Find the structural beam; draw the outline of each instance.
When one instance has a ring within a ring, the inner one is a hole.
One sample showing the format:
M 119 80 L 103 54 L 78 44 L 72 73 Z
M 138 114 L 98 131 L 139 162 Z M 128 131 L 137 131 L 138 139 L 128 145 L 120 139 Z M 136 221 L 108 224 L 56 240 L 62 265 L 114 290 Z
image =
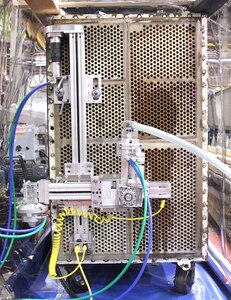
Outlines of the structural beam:
M 197 0 L 191 7 L 190 11 L 199 13 L 203 13 L 209 16 L 213 15 L 217 10 L 221 8 L 224 4 L 228 2 L 230 0 Z
M 59 7 L 62 8 L 86 7 L 134 7 L 138 7 L 149 6 L 154 7 L 168 5 L 168 3 L 164 3 L 167 1 L 159 0 L 155 0 L 149 1 L 151 0 L 146 0 L 138 2 L 134 1 L 122 1 L 122 0 L 117 2 L 113 1 L 108 2 L 102 1 L 80 1 L 82 0 L 76 1 L 68 1 L 68 2 L 60 0 L 59 3 Z M 189 5 L 191 4 L 193 0 L 171 0 L 169 4 L 170 6 L 173 5 Z
M 59 12 L 58 3 L 54 0 L 47 0 L 43 1 L 33 0 L 25 0 L 25 1 L 31 10 L 37 15 L 48 15 L 59 14 Z

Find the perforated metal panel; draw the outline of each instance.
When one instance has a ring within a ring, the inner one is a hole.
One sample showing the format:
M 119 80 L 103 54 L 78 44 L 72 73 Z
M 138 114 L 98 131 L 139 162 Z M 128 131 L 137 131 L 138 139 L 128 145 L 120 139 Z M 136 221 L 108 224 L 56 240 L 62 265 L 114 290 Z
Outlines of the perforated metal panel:
M 118 24 L 109 24 L 111 25 L 103 24 L 99 24 L 95 25 L 87 25 L 84 27 L 85 31 L 85 51 L 87 59 L 86 66 L 86 72 L 88 75 L 95 74 L 101 74 L 103 80 L 104 79 L 110 80 L 123 79 L 124 77 L 124 31 L 122 25 Z
M 103 85 L 102 90 L 102 103 L 98 104 L 87 104 L 87 137 L 92 139 L 99 138 L 116 138 L 120 137 L 121 133 L 121 125 L 125 118 L 125 103 L 124 86 L 120 84 L 115 84 L 113 85 L 109 84 L 107 85 Z
M 120 159 L 116 156 L 116 144 L 109 144 L 107 143 L 103 144 L 88 144 L 87 148 L 87 152 L 88 160 L 94 163 L 94 173 L 95 175 L 104 174 L 111 174 L 115 173 L 119 174 L 121 169 L 120 163 Z
M 153 252 L 158 253 L 165 252 L 169 253 L 174 252 L 180 252 L 193 253 L 198 248 L 197 233 L 196 196 L 197 192 L 196 187 L 197 176 L 195 171 L 197 167 L 197 161 L 194 155 L 182 149 L 147 149 L 145 152 L 146 161 L 145 166 L 145 172 L 146 178 L 150 181 L 156 181 L 169 180 L 172 185 L 172 196 L 171 200 L 167 200 L 165 208 L 163 212 L 155 217 L 154 216 L 153 248 Z M 133 238 L 133 248 L 136 243 L 140 231 L 141 223 L 137 221 L 133 223 L 133 229 L 134 233 Z M 145 234 L 147 239 L 143 239 L 140 248 L 140 252 L 144 253 L 147 248 L 147 244 L 148 230 L 146 229 Z M 159 209 L 159 201 L 155 199 L 152 203 L 152 207 L 153 213 Z M 140 217 L 143 213 L 143 209 L 139 209 L 133 214 Z
M 63 174 L 64 170 L 64 164 L 72 161 L 72 148 L 70 144 L 68 142 L 68 144 L 60 148 L 60 160 L 61 164 L 60 166 L 60 170 Z
M 60 133 L 60 139 L 71 139 L 71 130 L 70 126 L 71 122 L 71 117 L 70 108 L 71 110 L 70 104 L 65 104 L 62 109 L 62 113 L 59 117 Z M 61 109 L 61 104 L 59 107 L 59 112 Z
M 87 160 L 94 163 L 94 175 L 120 173 L 120 160 L 116 155 L 116 143 L 120 137 L 123 119 L 131 119 L 144 124 L 153 126 L 173 134 L 182 136 L 190 141 L 200 145 L 201 141 L 198 130 L 201 119 L 200 113 L 201 99 L 198 91 L 200 87 L 197 69 L 199 68 L 198 59 L 200 49 L 197 42 L 196 19 L 183 21 L 179 20 L 161 20 L 149 19 L 144 22 L 127 18 L 120 20 L 94 20 L 91 25 L 89 20 L 75 21 L 84 24 L 85 38 L 86 71 L 87 75 L 98 74 L 102 75 L 102 104 L 87 104 Z M 198 190 L 201 191 L 200 161 L 193 155 L 181 149 L 171 148 L 166 144 L 152 143 L 149 135 L 140 135 L 145 151 L 145 175 L 148 180 L 168 181 L 172 183 L 172 199 L 166 203 L 166 207 L 161 214 L 154 218 L 153 251 L 152 257 L 178 257 L 184 255 L 188 257 L 200 256 L 201 250 L 201 215 L 199 211 L 203 202 L 198 196 Z M 94 259 L 109 254 L 117 255 L 118 260 L 124 253 L 130 254 L 137 240 L 141 222 L 113 222 L 100 226 L 89 221 L 90 229 L 94 232 L 96 240 L 96 247 Z M 63 164 L 71 160 L 71 141 L 70 106 L 66 105 L 61 117 L 56 114 L 56 120 L 60 130 L 56 138 L 57 142 L 61 137 L 62 145 L 59 151 L 60 163 L 56 166 L 58 171 L 63 171 Z M 68 75 L 69 71 L 68 39 L 65 37 L 62 42 L 62 73 Z M 145 234 L 146 238 L 142 242 L 139 253 L 145 254 L 147 246 L 147 228 Z M 156 200 L 152 202 L 153 211 L 158 210 L 160 201 Z M 142 209 L 136 209 L 133 216 L 142 216 Z M 66 245 L 63 252 L 69 251 Z M 64 244 L 69 241 L 65 237 Z M 66 234 L 71 234 L 68 228 Z
M 134 25 L 130 26 L 129 42 L 130 44 L 130 68 L 131 90 L 131 118 L 137 122 L 159 128 L 170 133 L 181 135 L 196 135 L 196 87 L 195 83 L 196 75 L 195 48 L 195 26 L 191 24 L 163 24 L 155 23 L 146 25 Z
M 62 250 L 64 254 L 67 253 L 69 253 L 72 248 L 70 243 L 71 239 L 71 235 L 73 234 L 74 230 L 74 218 L 71 216 L 67 216 L 64 221 L 63 226 L 62 243 Z
M 127 238 L 126 234 L 124 234 L 127 230 L 126 226 L 126 221 L 121 221 L 119 222 L 113 221 L 109 223 L 105 224 L 99 226 L 99 225 L 92 221 L 90 221 L 89 224 L 90 230 L 94 232 L 96 245 L 95 243 L 95 253 L 98 254 L 123 254 L 127 253 Z M 126 212 L 120 212 L 116 213 L 112 213 L 112 215 L 119 217 L 126 217 Z M 100 215 L 100 211 L 96 210 L 96 214 Z M 120 239 L 118 239 L 118 236 L 120 236 Z
M 61 71 L 62 75 L 69 75 L 70 73 L 70 64 L 69 59 L 70 61 L 69 52 L 69 40 L 68 35 L 64 35 L 62 38 L 61 49 Z

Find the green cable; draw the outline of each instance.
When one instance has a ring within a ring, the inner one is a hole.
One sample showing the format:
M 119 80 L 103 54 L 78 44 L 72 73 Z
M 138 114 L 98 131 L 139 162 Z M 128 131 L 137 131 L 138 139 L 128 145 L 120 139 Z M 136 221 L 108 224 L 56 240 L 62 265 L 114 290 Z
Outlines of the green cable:
M 142 182 L 142 184 L 144 191 L 144 212 L 142 224 L 140 233 L 134 250 L 129 260 L 126 265 L 118 276 L 109 284 L 105 287 L 98 291 L 94 293 L 93 294 L 78 298 L 72 298 L 78 300 L 83 300 L 87 299 L 91 297 L 94 297 L 104 292 L 116 284 L 121 277 L 123 276 L 130 266 L 135 257 L 136 254 L 140 246 L 141 240 L 142 240 L 145 229 L 147 217 L 147 192 L 145 180 L 141 169 L 137 162 L 134 162 L 134 163 L 138 170 L 139 170 Z
M 15 193 L 14 179 L 13 181 L 12 184 L 13 197 L 14 211 L 13 217 L 14 215 L 13 224 L 13 229 L 16 229 L 17 225 L 17 214 L 16 207 L 17 203 Z M 16 117 L 27 96 L 27 94 L 21 102 L 15 113 L 13 120 L 11 124 L 10 130 L 9 141 L 9 145 L 11 144 L 12 140 L 13 129 L 13 125 L 15 122 Z M 10 253 L 14 243 L 14 238 L 12 238 L 6 253 L 0 265 L 0 269 L 2 268 L 6 261 Z M 14 235 L 15 235 L 15 233 L 11 234 Z M 9 237 L 7 234 L 7 238 Z
M 15 230 L 17 226 L 17 218 L 16 205 L 17 203 L 15 193 L 14 179 L 12 183 L 13 199 L 14 209 L 13 214 L 14 218 L 13 219 L 13 229 Z M 6 261 L 10 253 L 14 243 L 14 239 L 11 239 L 9 246 L 2 261 L 0 265 L 0 268 L 1 270 Z M 10 145 L 12 140 L 13 126 L 14 123 L 17 115 L 17 113 L 22 103 L 21 104 L 16 111 L 16 112 L 13 119 L 10 129 L 9 145 Z M 15 235 L 15 233 L 12 234 Z
M 87 299 L 91 297 L 94 297 L 104 292 L 116 284 L 118 281 L 125 273 L 130 266 L 140 246 L 141 241 L 143 237 L 144 232 L 147 218 L 147 192 L 145 180 L 141 169 L 137 163 L 138 162 L 134 162 L 134 163 L 139 171 L 141 176 L 142 184 L 144 191 L 144 212 L 142 224 L 140 233 L 134 250 L 129 260 L 126 265 L 118 276 L 109 284 L 100 290 L 90 295 L 85 296 L 77 298 L 73 298 L 73 299 L 78 300 L 83 300 Z M 21 300 L 28 300 L 30 299 L 24 298 L 20 299 Z M 32 300 L 40 300 L 36 298 L 35 298 Z
M 15 193 L 14 180 L 12 184 L 13 193 L 14 209 L 14 216 L 13 225 L 13 229 L 16 229 L 17 222 L 16 217 L 17 219 L 16 206 L 16 200 Z M 5 254 L 5 255 L 0 265 L 0 269 L 2 268 L 6 261 L 9 255 L 14 243 L 14 239 L 11 239 L 9 246 L 6 253 Z M 12 234 L 15 235 L 15 233 Z
M 10 235 L 6 234 L 0 234 L 0 237 L 5 238 L 13 239 L 17 239 L 26 238 L 32 236 L 38 232 L 46 225 L 47 220 L 46 216 L 43 221 L 39 227 L 35 230 L 31 232 L 24 234 L 18 235 L 14 234 Z

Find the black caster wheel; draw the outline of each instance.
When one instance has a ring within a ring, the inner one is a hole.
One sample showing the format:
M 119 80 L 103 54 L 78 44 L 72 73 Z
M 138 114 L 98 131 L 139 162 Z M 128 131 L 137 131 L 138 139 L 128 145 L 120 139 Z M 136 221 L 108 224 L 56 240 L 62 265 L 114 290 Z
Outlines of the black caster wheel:
M 195 263 L 191 263 L 191 265 L 190 269 L 186 270 L 182 269 L 179 265 L 176 265 L 176 269 L 174 281 L 175 290 L 180 293 L 183 294 L 188 294 L 191 290 L 192 286 L 194 282 L 195 276 Z
M 71 288 L 75 293 L 80 293 L 87 292 L 88 290 L 87 286 L 84 280 L 80 271 L 81 270 L 78 270 L 71 276 L 66 279 L 67 282 Z M 72 272 L 73 271 L 73 267 L 67 266 L 65 267 L 68 273 Z

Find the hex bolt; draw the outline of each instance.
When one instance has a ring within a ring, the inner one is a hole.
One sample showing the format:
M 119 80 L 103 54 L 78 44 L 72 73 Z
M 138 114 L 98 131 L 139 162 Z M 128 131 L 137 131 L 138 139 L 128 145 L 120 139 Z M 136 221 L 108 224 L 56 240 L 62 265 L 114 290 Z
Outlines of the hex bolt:
M 53 166 L 52 165 L 51 170 L 55 170 L 55 166 Z
M 54 117 L 54 113 L 52 113 L 51 112 L 50 117 Z
M 207 124 L 206 123 L 202 123 L 202 128 L 205 129 L 207 128 Z
M 205 181 L 207 181 L 207 177 L 206 176 L 202 176 L 202 180 Z
M 127 201 L 131 201 L 132 199 L 132 195 L 130 193 L 126 193 L 124 197 L 124 200 Z
M 94 89 L 92 92 L 92 96 L 94 100 L 98 100 L 100 97 L 101 93 L 99 89 Z

